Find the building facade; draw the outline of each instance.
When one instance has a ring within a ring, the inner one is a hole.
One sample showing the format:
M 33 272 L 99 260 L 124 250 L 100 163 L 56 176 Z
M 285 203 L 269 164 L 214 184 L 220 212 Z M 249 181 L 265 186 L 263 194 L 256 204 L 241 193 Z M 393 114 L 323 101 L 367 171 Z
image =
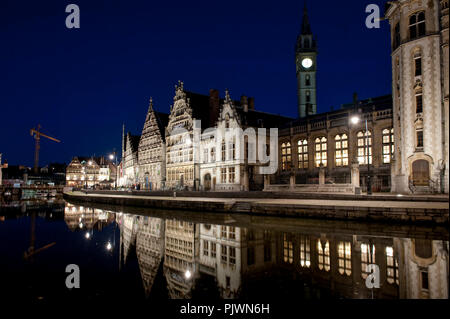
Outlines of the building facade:
M 448 31 L 449 15 L 448 0 L 433 0 L 429 1 L 413 0 L 400 0 L 388 2 L 386 14 L 391 26 L 393 107 L 394 128 L 396 144 L 392 175 L 393 192 L 414 192 L 418 190 L 427 191 L 435 189 L 448 193 L 448 165 L 449 151 L 448 147 L 449 113 L 449 54 L 448 47 L 449 35 Z
M 370 173 L 372 177 L 372 184 L 375 191 L 389 191 L 390 185 L 391 164 L 394 148 L 394 133 L 392 119 L 392 104 L 391 95 L 359 101 L 355 100 L 353 104 L 345 105 L 339 110 L 315 115 L 294 121 L 279 130 L 279 165 L 278 175 L 271 179 L 276 183 L 288 183 L 291 176 L 295 178 L 295 184 L 317 184 L 321 165 L 325 171 L 326 183 L 343 184 L 351 184 L 352 163 L 358 163 L 360 174 L 360 184 L 363 188 L 367 185 L 368 167 L 367 163 L 370 163 Z M 353 125 L 351 118 L 357 117 L 359 122 Z M 366 119 L 368 129 L 366 134 Z
M 66 169 L 66 186 L 75 187 L 95 187 L 106 186 L 111 187 L 114 183 L 116 179 L 116 167 L 112 162 L 104 157 L 74 157 Z
M 150 103 L 146 118 L 139 143 L 137 156 L 138 164 L 139 183 L 141 189 L 156 190 L 163 188 L 166 174 L 165 169 L 166 155 L 165 132 L 165 128 L 168 119 L 167 114 L 156 112 L 153 108 L 153 102 L 151 98 Z

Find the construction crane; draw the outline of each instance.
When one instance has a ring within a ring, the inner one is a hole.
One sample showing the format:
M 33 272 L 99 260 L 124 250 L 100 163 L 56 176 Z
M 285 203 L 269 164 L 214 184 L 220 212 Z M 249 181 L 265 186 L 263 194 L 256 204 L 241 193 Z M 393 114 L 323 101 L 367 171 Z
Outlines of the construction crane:
M 33 128 L 30 131 L 30 135 L 35 137 L 35 149 L 34 168 L 34 173 L 37 174 L 38 172 L 39 155 L 40 145 L 40 138 L 43 137 L 59 143 L 61 141 L 57 139 L 44 134 L 40 132 L 41 127 L 39 123 L 37 129 Z

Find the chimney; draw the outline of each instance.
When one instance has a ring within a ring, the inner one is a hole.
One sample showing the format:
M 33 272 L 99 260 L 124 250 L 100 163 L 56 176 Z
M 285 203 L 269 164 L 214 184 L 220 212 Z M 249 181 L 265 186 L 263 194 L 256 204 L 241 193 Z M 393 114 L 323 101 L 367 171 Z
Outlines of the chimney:
M 243 108 L 244 112 L 248 112 L 248 101 L 246 96 L 244 95 L 242 95 L 240 101 L 240 103 Z
M 249 110 L 253 110 L 253 111 L 255 110 L 254 103 L 254 97 L 249 97 L 248 100 L 248 106 Z
M 220 107 L 219 92 L 218 90 L 214 89 L 210 89 L 209 94 L 209 122 L 207 126 L 205 127 L 210 127 L 214 126 L 219 116 Z

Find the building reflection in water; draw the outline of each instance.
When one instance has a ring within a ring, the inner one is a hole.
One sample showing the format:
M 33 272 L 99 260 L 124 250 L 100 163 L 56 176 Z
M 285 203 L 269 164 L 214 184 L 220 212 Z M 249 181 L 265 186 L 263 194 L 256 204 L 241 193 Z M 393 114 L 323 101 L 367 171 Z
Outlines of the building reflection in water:
M 234 298 L 273 295 L 274 291 L 306 298 L 417 298 L 448 299 L 448 241 L 345 234 L 322 233 L 320 229 L 311 229 L 307 234 L 301 233 L 245 228 L 228 225 L 197 224 L 187 221 L 117 213 L 117 220 L 120 230 L 120 265 L 126 264 L 131 249 L 135 249 L 145 294 L 149 295 L 162 263 L 162 273 L 170 298 L 192 298 L 204 281 L 213 282 L 220 298 Z M 111 221 L 110 212 L 67 204 L 65 210 L 65 221 L 71 229 L 80 227 L 81 222 L 85 228 L 101 227 Z M 366 288 L 367 269 L 368 264 L 377 264 L 380 270 L 380 289 Z

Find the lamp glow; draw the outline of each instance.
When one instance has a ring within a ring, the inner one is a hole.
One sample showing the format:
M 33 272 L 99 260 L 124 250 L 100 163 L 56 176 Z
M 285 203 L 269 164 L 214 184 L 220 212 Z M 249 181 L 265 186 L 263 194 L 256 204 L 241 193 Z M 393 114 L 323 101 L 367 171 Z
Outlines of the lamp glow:
M 189 279 L 191 276 L 192 275 L 190 271 L 188 270 L 186 270 L 185 275 L 186 279 Z
M 357 124 L 359 121 L 359 117 L 357 116 L 352 116 L 351 119 L 351 123 L 353 124 Z
M 108 250 L 111 250 L 112 248 L 112 246 L 110 242 L 108 242 L 106 246 L 107 251 Z
M 86 232 L 85 237 L 87 239 L 91 238 L 90 237 L 90 236 L 89 232 Z

